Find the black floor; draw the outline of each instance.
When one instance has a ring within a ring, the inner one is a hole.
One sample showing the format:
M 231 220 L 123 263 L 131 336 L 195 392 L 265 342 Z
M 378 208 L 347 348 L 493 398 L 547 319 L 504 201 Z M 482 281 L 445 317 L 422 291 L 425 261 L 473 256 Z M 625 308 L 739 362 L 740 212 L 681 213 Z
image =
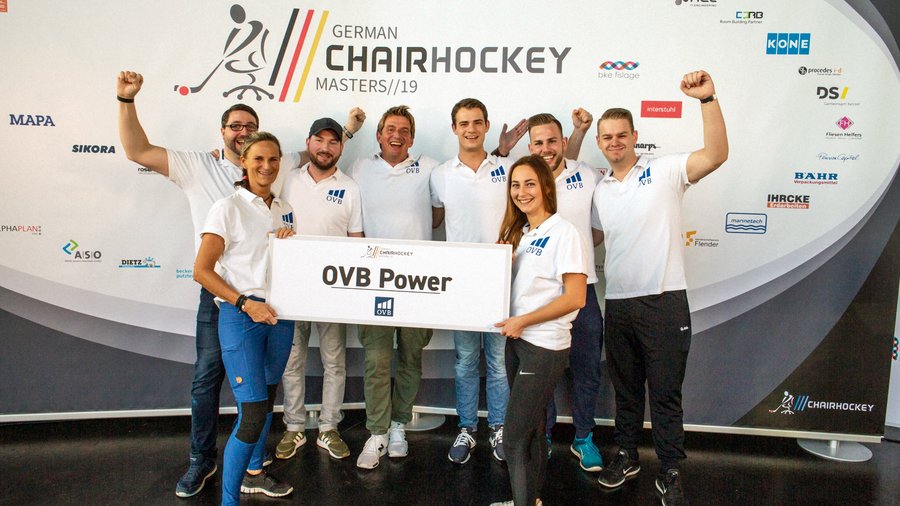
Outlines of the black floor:
M 185 469 L 190 418 L 180 417 L 0 425 L 0 504 L 170 504 L 182 506 L 219 503 L 221 483 L 218 472 L 196 498 L 180 499 L 173 494 L 176 482 Z M 455 417 L 449 417 L 443 426 L 430 432 L 407 432 L 411 455 L 404 459 L 383 458 L 380 466 L 370 472 L 357 469 L 354 462 L 368 435 L 362 411 L 349 411 L 340 429 L 352 452 L 351 458 L 338 462 L 314 445 L 315 431 L 308 432 L 309 441 L 291 461 L 276 461 L 269 470 L 296 488 L 292 496 L 281 500 L 245 496 L 245 504 L 368 505 L 483 505 L 510 498 L 506 469 L 489 457 L 486 426 L 481 429 L 473 458 L 461 467 L 448 462 L 446 452 L 455 437 Z M 819 459 L 800 449 L 794 439 L 688 433 L 688 459 L 685 469 L 687 495 L 692 505 L 900 505 L 900 443 L 867 444 L 875 456 L 866 463 L 846 464 Z M 659 505 L 653 482 L 657 467 L 647 431 L 641 449 L 642 472 L 620 490 L 605 494 L 596 482 L 595 474 L 582 472 L 567 447 L 573 435 L 570 425 L 562 424 L 555 429 L 552 456 L 542 497 L 545 505 Z M 612 452 L 611 428 L 603 427 L 594 430 L 604 456 Z M 234 416 L 222 416 L 218 448 L 223 449 Z M 268 441 L 273 446 L 280 435 L 281 425 L 278 421 Z

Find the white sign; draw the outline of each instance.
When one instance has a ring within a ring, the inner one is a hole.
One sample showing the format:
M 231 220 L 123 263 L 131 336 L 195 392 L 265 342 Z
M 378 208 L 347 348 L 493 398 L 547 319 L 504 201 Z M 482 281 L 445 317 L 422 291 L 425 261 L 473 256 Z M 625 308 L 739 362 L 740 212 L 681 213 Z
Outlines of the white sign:
M 511 247 L 506 245 L 334 237 L 296 236 L 289 239 L 272 239 L 270 244 L 271 260 L 268 301 L 282 319 L 480 331 L 495 331 L 493 324 L 509 317 L 511 262 Z

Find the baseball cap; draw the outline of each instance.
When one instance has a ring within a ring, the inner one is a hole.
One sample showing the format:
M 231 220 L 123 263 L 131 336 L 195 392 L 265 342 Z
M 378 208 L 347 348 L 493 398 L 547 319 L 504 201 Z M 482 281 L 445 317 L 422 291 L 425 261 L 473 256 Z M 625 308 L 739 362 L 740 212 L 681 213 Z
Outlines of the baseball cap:
M 332 130 L 340 141 L 343 135 L 343 127 L 338 122 L 331 118 L 326 117 L 315 120 L 312 125 L 309 132 L 309 138 L 317 134 L 324 130 Z

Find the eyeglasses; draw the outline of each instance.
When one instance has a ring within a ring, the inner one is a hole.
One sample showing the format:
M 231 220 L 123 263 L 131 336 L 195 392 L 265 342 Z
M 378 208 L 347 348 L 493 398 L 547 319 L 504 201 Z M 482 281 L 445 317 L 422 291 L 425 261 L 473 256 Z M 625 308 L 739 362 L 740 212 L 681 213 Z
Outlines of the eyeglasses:
M 240 130 L 246 129 L 248 133 L 252 133 L 258 131 L 258 125 L 252 123 L 248 124 L 232 123 L 233 124 L 224 125 L 232 131 L 237 132 L 242 131 Z

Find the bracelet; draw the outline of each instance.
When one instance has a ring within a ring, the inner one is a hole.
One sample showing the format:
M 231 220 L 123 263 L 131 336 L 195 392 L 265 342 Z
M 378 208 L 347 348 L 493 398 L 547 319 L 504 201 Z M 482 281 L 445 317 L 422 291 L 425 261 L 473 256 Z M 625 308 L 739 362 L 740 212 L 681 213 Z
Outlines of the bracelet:
M 717 96 L 714 94 L 712 95 L 702 99 L 700 99 L 700 103 L 703 104 L 705 104 L 713 101 L 717 99 Z
M 239 313 L 244 313 L 243 306 L 246 302 L 248 298 L 246 295 L 241 294 L 237 299 L 235 305 L 235 306 Z
M 122 97 L 121 96 L 117 96 L 117 100 L 123 103 L 134 103 L 134 99 L 132 97 L 131 99 Z
M 353 133 L 352 133 L 345 127 L 343 127 L 343 133 L 348 139 L 352 139 L 353 137 Z

